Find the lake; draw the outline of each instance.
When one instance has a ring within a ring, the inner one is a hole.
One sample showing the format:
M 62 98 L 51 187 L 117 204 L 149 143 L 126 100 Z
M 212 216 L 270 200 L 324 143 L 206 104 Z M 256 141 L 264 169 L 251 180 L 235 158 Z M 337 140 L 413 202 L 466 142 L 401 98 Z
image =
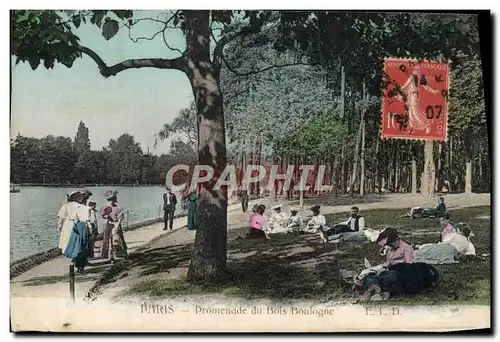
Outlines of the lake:
M 74 190 L 74 188 L 46 187 L 15 187 L 20 189 L 20 193 L 10 193 L 10 250 L 11 262 L 51 248 L 57 247 L 59 236 L 57 228 L 57 214 L 61 206 L 66 200 L 66 194 Z M 103 193 L 110 188 L 118 191 L 118 201 L 125 211 L 124 225 L 156 218 L 163 214 L 162 208 L 163 202 L 162 195 L 165 189 L 160 186 L 138 187 L 87 187 L 94 195 L 89 199 L 97 203 L 97 210 L 106 203 Z M 179 194 L 176 213 L 182 212 Z

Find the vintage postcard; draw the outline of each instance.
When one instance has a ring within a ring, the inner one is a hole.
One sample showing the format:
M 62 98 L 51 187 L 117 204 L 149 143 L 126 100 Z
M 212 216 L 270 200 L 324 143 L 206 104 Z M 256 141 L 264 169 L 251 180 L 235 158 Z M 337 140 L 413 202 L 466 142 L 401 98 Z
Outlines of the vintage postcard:
M 491 265 L 492 259 L 490 123 L 492 114 L 485 98 L 489 84 L 483 80 L 483 69 L 491 65 L 485 50 L 491 25 L 489 12 L 399 12 L 308 10 L 17 10 L 10 11 L 11 47 L 10 196 L 10 331 L 77 332 L 442 332 L 491 328 Z

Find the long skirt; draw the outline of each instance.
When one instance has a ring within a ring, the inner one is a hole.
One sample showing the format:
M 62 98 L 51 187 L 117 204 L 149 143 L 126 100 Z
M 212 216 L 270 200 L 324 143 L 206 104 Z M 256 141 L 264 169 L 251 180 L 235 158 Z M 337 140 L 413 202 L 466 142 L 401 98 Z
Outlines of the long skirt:
M 101 258 L 109 258 L 114 259 L 117 255 L 121 254 L 121 256 L 126 258 L 128 255 L 127 251 L 128 247 L 125 241 L 122 229 L 117 229 L 111 224 L 105 223 L 104 226 L 103 238 L 102 243 L 100 255 Z
M 89 250 L 90 234 L 88 225 L 84 222 L 74 222 L 72 230 L 68 244 L 64 251 L 64 255 L 68 258 L 72 260 L 77 268 L 83 268 L 87 263 L 88 256 Z
M 415 263 L 409 264 L 403 263 L 399 263 L 388 268 L 378 274 L 370 274 L 363 279 L 363 285 L 366 290 L 371 285 L 375 284 L 379 286 L 383 292 L 389 292 L 393 296 L 398 295 L 419 293 L 436 285 L 439 279 L 438 271 L 433 266 L 423 263 Z
M 260 239 L 258 238 L 265 239 L 266 237 L 266 236 L 264 231 L 259 229 L 251 228 L 249 232 L 248 238 L 253 239 Z
M 187 218 L 188 231 L 189 230 L 195 230 L 197 229 L 196 220 L 196 202 L 192 202 L 190 203 L 189 204 Z
M 439 244 L 427 244 L 422 246 L 414 252 L 414 256 L 415 262 L 421 262 L 429 264 L 452 264 L 458 262 L 455 257 L 458 251 L 455 247 L 446 243 Z

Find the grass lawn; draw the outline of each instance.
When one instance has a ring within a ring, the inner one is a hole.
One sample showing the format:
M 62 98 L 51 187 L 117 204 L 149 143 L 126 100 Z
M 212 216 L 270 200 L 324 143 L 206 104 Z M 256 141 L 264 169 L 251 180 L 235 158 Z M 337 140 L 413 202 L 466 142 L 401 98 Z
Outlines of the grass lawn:
M 247 240 L 236 240 L 236 236 L 244 234 L 245 228 L 229 230 L 228 253 L 228 273 L 224 280 L 216 284 L 191 284 L 182 279 L 161 280 L 155 279 L 136 282 L 123 294 L 127 296 L 136 296 L 148 298 L 162 298 L 181 295 L 218 293 L 227 296 L 234 296 L 247 299 L 271 299 L 285 303 L 291 300 L 339 301 L 357 298 L 358 293 L 353 292 L 351 286 L 342 280 L 339 273 L 340 269 L 363 269 L 364 256 L 374 265 L 384 261 L 383 257 L 378 255 L 379 247 L 373 243 L 360 243 L 349 242 L 331 247 L 323 247 L 317 236 L 274 235 L 271 241 L 264 242 Z M 475 261 L 467 263 L 437 266 L 440 276 L 440 282 L 437 288 L 425 293 L 398 298 L 393 298 L 389 302 L 410 305 L 451 304 L 490 304 L 490 294 L 491 262 L 487 261 Z M 439 235 L 439 227 L 436 219 L 417 219 L 399 218 L 406 210 L 371 210 L 362 212 L 369 228 L 380 228 L 389 225 L 408 235 L 405 237 L 413 243 L 419 244 L 438 241 Z M 135 256 L 126 264 L 122 273 L 115 276 L 115 280 L 126 275 L 127 270 L 139 268 L 144 276 L 157 274 L 175 268 L 186 267 L 190 257 L 191 244 L 178 246 L 158 247 Z M 477 254 L 491 253 L 490 238 L 491 226 L 489 207 L 476 207 L 450 211 L 453 222 L 463 221 L 468 223 L 475 235 L 473 239 Z M 345 219 L 346 213 L 327 216 L 327 223 L 338 222 Z

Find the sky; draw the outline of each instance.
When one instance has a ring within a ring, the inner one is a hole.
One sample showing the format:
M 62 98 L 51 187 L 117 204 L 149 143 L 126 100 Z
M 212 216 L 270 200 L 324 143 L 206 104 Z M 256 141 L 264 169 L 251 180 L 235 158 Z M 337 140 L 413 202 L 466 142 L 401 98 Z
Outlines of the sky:
M 12 58 L 12 93 L 11 138 L 19 134 L 38 138 L 50 135 L 75 138 L 79 122 L 83 121 L 88 128 L 92 149 L 97 150 L 108 145 L 110 139 L 116 138 L 125 132 L 133 135 L 146 153 L 149 146 L 150 152 L 157 155 L 168 152 L 170 144 L 167 140 L 154 148 L 155 135 L 165 123 L 172 121 L 182 108 L 188 107 L 193 98 L 191 87 L 185 74 L 176 70 L 165 70 L 144 68 L 127 70 L 107 79 L 102 76 L 93 60 L 85 55 L 77 60 L 70 69 L 61 64 L 56 64 L 53 70 L 43 69 L 43 62 L 34 72 L 28 63 L 20 63 L 16 66 Z M 160 34 L 153 41 L 141 40 L 136 43 L 129 39 L 128 27 L 121 27 L 117 35 L 107 42 L 96 25 L 82 25 L 74 33 L 81 38 L 80 44 L 89 47 L 99 54 L 109 66 L 130 58 L 146 58 L 151 57 L 174 58 L 180 55 L 166 47 Z M 131 37 L 151 37 L 161 24 L 150 21 L 141 21 L 131 29 Z M 168 30 L 166 35 L 169 45 L 183 50 L 185 46 L 184 38 L 180 30 Z M 160 11 L 141 11 L 134 14 L 134 18 L 149 17 L 156 18 Z

